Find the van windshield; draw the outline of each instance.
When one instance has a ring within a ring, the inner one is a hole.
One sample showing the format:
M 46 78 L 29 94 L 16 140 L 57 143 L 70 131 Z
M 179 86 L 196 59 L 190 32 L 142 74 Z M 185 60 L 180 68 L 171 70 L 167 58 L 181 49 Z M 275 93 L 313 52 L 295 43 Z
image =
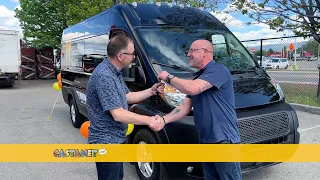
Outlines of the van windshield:
M 197 70 L 189 66 L 189 60 L 186 54 L 194 40 L 201 39 L 206 39 L 213 43 L 214 47 L 214 60 L 218 63 L 225 65 L 230 71 L 247 71 L 252 69 L 257 66 L 255 62 L 240 42 L 230 33 L 226 31 L 210 29 L 199 29 L 179 27 L 152 27 L 145 28 L 137 28 L 142 42 L 150 61 L 152 61 L 157 72 L 163 70 L 169 71 L 171 72 L 188 70 L 188 72 L 196 72 Z M 180 69 L 174 67 L 180 66 Z

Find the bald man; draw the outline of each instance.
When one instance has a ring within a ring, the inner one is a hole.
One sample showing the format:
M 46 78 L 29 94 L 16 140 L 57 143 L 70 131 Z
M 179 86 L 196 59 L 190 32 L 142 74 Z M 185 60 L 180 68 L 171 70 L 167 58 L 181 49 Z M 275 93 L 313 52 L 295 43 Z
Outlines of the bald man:
M 194 117 L 195 125 L 199 133 L 199 143 L 206 144 L 235 144 L 240 143 L 240 138 L 235 107 L 235 103 L 233 83 L 232 77 L 228 69 L 224 66 L 213 61 L 214 49 L 212 43 L 206 40 L 195 40 L 192 44 L 188 52 L 189 62 L 189 66 L 199 69 L 192 80 L 181 79 L 172 75 L 165 71 L 163 71 L 159 74 L 158 78 L 171 84 L 179 90 L 187 95 L 182 104 L 174 109 L 173 111 L 163 117 L 165 122 L 168 123 L 180 120 L 190 112 L 192 107 L 194 108 Z M 236 162 L 229 162 L 221 163 L 209 162 L 207 163 L 202 163 L 204 174 L 206 180 L 219 179 L 227 180 L 228 179 L 233 180 L 242 179 L 240 163 Z

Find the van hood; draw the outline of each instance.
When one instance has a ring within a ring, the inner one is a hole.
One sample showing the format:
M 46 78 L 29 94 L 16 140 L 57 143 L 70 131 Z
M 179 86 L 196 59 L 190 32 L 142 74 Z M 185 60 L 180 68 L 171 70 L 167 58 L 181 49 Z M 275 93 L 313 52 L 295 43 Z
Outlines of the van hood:
M 235 105 L 236 109 L 250 107 L 255 106 L 264 105 L 279 101 L 280 97 L 276 89 L 271 82 L 272 81 L 268 78 L 248 78 L 244 79 L 241 79 L 234 81 L 235 103 Z

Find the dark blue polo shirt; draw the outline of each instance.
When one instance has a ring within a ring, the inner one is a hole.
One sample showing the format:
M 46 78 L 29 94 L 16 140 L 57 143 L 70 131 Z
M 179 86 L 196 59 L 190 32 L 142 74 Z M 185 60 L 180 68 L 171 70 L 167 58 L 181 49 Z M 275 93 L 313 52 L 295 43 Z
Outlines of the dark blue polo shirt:
M 87 97 L 87 101 L 88 117 L 90 122 L 88 142 L 90 144 L 119 144 L 125 142 L 125 134 L 127 130 L 127 124 L 115 121 L 109 111 L 113 109 L 122 108 L 128 111 L 128 106 L 126 98 L 126 94 L 130 92 L 124 81 L 122 76 L 122 72 L 118 71 L 110 61 L 105 58 L 95 69 L 92 74 L 89 80 L 86 92 Z
M 206 65 L 204 69 L 202 69 L 196 73 L 196 77 L 193 79 L 201 79 L 210 83 L 215 86 L 197 95 L 193 96 L 186 96 L 192 99 L 192 102 L 194 110 L 194 117 L 195 125 L 199 132 L 200 138 L 200 143 L 215 143 L 226 140 L 229 140 L 233 143 L 240 143 L 240 137 L 238 127 L 237 118 L 235 110 L 235 101 L 233 84 L 233 80 L 231 75 L 228 69 L 224 66 L 213 61 L 212 61 Z

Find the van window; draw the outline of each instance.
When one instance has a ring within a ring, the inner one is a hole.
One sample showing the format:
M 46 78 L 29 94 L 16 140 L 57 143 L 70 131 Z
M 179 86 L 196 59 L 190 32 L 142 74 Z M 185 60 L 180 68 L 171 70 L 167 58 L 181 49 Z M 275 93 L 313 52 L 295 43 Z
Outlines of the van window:
M 224 36 L 219 34 L 215 34 L 217 35 L 212 35 L 211 40 L 212 43 L 214 47 L 214 54 L 215 58 L 219 58 L 217 59 L 228 57 L 228 53 L 227 48 L 226 41 Z
M 84 66 L 82 64 L 82 55 L 83 55 L 85 50 L 84 45 L 84 40 L 79 40 L 81 41 L 77 41 L 71 42 L 71 49 L 70 53 L 71 51 L 70 57 L 71 61 L 70 66 L 75 67 L 80 67 Z
M 107 55 L 107 47 L 109 40 L 109 33 L 108 33 L 101 35 L 92 37 L 85 39 L 85 53 L 86 55 L 90 54 Z
M 189 66 L 189 60 L 186 54 L 194 40 L 201 39 L 205 39 L 213 43 L 215 47 L 215 61 L 223 64 L 231 71 L 238 71 L 251 69 L 256 66 L 255 62 L 243 46 L 232 34 L 225 30 L 205 29 L 201 29 L 178 27 L 155 27 L 153 28 L 150 27 L 146 28 L 137 28 L 142 42 L 151 61 L 155 61 L 159 63 L 166 64 L 175 65 L 193 72 L 197 71 L 197 70 Z M 172 67 L 170 70 L 166 67 L 160 65 L 162 69 L 172 72 Z M 161 70 L 158 67 L 157 70 Z
M 103 60 L 107 55 L 107 47 L 109 40 L 109 33 L 108 33 L 101 35 L 92 37 L 85 39 L 85 49 L 83 58 L 83 62 L 84 66 L 83 68 L 85 72 L 87 72 L 91 73 Z

